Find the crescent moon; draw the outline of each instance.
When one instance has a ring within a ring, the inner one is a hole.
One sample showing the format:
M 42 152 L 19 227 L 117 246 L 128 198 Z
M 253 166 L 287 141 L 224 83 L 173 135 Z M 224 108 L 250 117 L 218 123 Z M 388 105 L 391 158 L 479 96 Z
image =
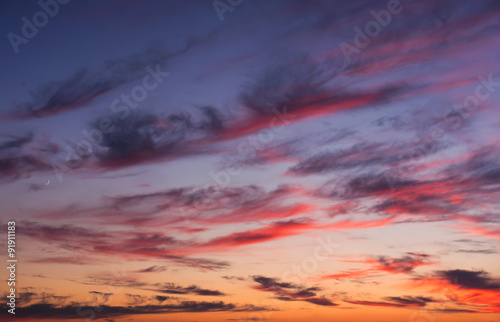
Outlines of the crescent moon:
M 46 184 L 47 185 L 51 184 L 50 183 L 50 179 L 49 178 Z

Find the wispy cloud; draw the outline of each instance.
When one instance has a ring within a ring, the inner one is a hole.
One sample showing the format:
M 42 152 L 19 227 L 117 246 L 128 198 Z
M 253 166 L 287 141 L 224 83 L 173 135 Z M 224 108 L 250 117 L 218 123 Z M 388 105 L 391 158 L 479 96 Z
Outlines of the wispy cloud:
M 348 260 L 347 262 L 361 263 L 369 265 L 370 267 L 366 269 L 355 269 L 342 272 L 321 277 L 321 279 L 358 279 L 362 278 L 375 277 L 386 274 L 409 274 L 413 273 L 414 269 L 421 266 L 436 264 L 430 255 L 426 254 L 413 253 L 409 253 L 404 256 L 399 258 L 394 258 L 383 256 L 369 258 L 362 260 Z
M 253 287 L 256 289 L 261 291 L 274 293 L 276 299 L 283 301 L 299 301 L 308 302 L 316 305 L 325 306 L 337 306 L 338 304 L 333 303 L 329 298 L 318 296 L 317 292 L 323 290 L 318 287 L 305 287 L 293 284 L 294 283 L 284 282 L 273 278 L 262 276 L 253 276 L 253 281 L 260 285 Z

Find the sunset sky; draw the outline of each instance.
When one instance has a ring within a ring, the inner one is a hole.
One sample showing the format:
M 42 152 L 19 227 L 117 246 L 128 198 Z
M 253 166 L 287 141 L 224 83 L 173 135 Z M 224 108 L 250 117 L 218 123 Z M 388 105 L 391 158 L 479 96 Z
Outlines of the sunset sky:
M 8 270 L 1 269 L 2 320 L 47 321 L 312 321 L 500 322 L 500 134 L 500 1 L 363 0 L 341 1 L 314 0 L 72 1 L 64 0 L 0 1 L 0 59 L 2 66 L 0 109 L 0 155 L 1 259 L 7 263 L 7 221 L 16 221 L 16 315 L 7 312 Z

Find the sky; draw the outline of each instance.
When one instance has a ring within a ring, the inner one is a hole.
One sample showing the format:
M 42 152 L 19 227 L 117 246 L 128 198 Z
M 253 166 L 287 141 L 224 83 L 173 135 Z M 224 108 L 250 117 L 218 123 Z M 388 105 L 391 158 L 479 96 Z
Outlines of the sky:
M 0 107 L 0 197 L 2 232 L 0 243 L 2 262 L 8 264 L 8 222 L 15 222 L 15 287 L 9 286 L 9 269 L 1 270 L 2 320 L 37 321 L 320 321 L 500 322 L 500 138 L 497 131 L 500 125 L 500 3 L 496 1 L 364 0 L 342 1 L 311 0 L 103 1 L 0 1 L 0 63 L 2 67 Z M 14 291 L 15 309 L 6 305 Z

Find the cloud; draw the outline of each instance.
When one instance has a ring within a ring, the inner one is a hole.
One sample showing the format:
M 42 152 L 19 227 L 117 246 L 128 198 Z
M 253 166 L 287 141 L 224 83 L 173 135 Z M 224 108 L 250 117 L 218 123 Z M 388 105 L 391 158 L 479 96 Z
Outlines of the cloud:
M 119 274 L 114 273 L 110 274 L 106 273 L 102 274 L 96 274 L 89 276 L 87 280 L 83 281 L 74 281 L 88 285 L 105 285 L 113 287 L 124 287 L 155 292 L 164 294 L 187 295 L 210 296 L 224 296 L 228 295 L 221 291 L 204 288 L 196 285 L 187 286 L 187 287 L 179 285 L 175 283 L 151 283 L 140 281 L 136 275 L 124 271 Z M 144 298 L 142 295 L 130 294 L 128 295 L 134 306 L 145 303 L 150 298 Z M 106 294 L 98 292 L 91 292 L 105 297 L 105 303 L 111 294 Z M 161 300 L 156 296 L 153 300 L 157 301 Z M 175 299 L 172 297 L 167 297 L 164 299 Z
M 390 258 L 382 256 L 378 257 L 377 260 L 381 269 L 387 272 L 394 273 L 409 273 L 413 271 L 417 267 L 426 265 L 436 264 L 428 260 L 432 257 L 427 254 L 413 253 L 409 253 L 405 256 L 400 258 Z
M 326 298 L 306 298 L 308 299 L 304 299 L 303 301 L 318 305 L 323 306 L 338 306 L 339 304 L 334 303 L 330 300 Z
M 30 92 L 31 100 L 17 105 L 17 111 L 3 116 L 4 119 L 27 119 L 37 117 L 45 117 L 65 113 L 88 106 L 96 97 L 106 94 L 122 85 L 147 75 L 146 66 L 154 68 L 158 65 L 163 65 L 167 60 L 185 53 L 198 43 L 194 39 L 185 43 L 181 48 L 169 52 L 157 46 L 152 46 L 145 51 L 124 58 L 105 61 L 102 65 L 94 70 L 83 68 L 60 80 L 48 82 L 40 85 Z
M 367 301 L 349 300 L 345 300 L 345 302 L 352 304 L 364 305 L 366 306 L 389 307 L 394 307 L 398 308 L 403 307 L 422 307 L 426 306 L 426 302 L 424 301 L 416 300 L 412 299 L 392 298 L 387 298 L 390 299 L 394 299 L 393 302 L 381 302 Z
M 50 303 L 56 306 L 62 306 L 73 296 L 69 295 L 56 295 L 55 293 L 41 292 L 31 291 L 35 289 L 33 287 L 28 291 L 20 291 L 17 295 L 16 300 L 16 304 L 21 306 L 25 306 L 30 303 L 35 304 L 46 304 Z M 10 294 L 5 292 L 3 298 Z
M 157 302 L 160 302 L 161 303 L 170 298 L 167 296 L 162 296 L 158 295 L 154 297 L 159 301 Z
M 445 308 L 447 309 L 439 309 L 433 310 L 434 312 L 443 313 L 486 313 L 479 310 L 465 309 L 461 309 L 457 308 L 455 309 L 449 308 Z
M 36 136 L 31 132 L 20 136 L 5 140 L 0 145 L 0 181 L 14 181 L 23 178 L 28 178 L 34 173 L 52 170 L 52 165 L 51 161 L 60 150 L 59 146 L 55 143 L 50 141 L 43 137 Z
M 348 177 L 331 180 L 321 187 L 318 191 L 318 196 L 331 197 L 337 197 L 351 199 L 373 196 L 373 197 L 389 195 L 394 191 L 393 184 L 383 173 L 368 173 L 366 174 L 358 174 L 352 177 Z M 403 179 L 396 182 L 396 186 L 398 190 L 407 187 L 411 187 L 419 183 L 410 179 Z
M 23 222 L 24 229 L 19 233 L 36 240 L 55 245 L 62 249 L 74 252 L 79 256 L 70 256 L 74 259 L 65 262 L 80 264 L 93 262 L 92 258 L 82 261 L 83 254 L 91 254 L 100 256 L 117 255 L 125 259 L 138 258 L 160 259 L 184 266 L 205 270 L 218 270 L 227 268 L 230 264 L 225 261 L 219 261 L 202 258 L 188 257 L 178 254 L 180 250 L 186 249 L 190 244 L 158 232 L 106 231 L 66 225 L 58 226 L 50 226 L 32 222 Z M 46 262 L 44 259 L 37 259 Z
M 468 225 L 469 226 L 460 226 L 456 227 L 466 232 L 471 234 L 483 236 L 491 238 L 500 239 L 500 229 L 498 229 L 487 227 L 476 226 L 476 227 Z
M 162 314 L 188 312 L 249 312 L 271 310 L 271 309 L 264 307 L 249 305 L 238 305 L 231 303 L 226 303 L 221 301 L 217 302 L 180 301 L 176 303 L 160 305 L 120 306 L 114 306 L 102 305 L 98 307 L 99 311 L 96 313 L 95 307 L 91 306 L 85 306 L 71 305 L 59 307 L 52 304 L 34 304 L 29 306 L 16 308 L 16 317 L 21 318 L 54 319 L 81 319 L 88 316 L 101 318 L 113 318 L 133 315 L 152 314 Z M 2 314 L 6 316 L 7 312 L 3 310 Z
M 459 253 L 476 254 L 484 254 L 488 255 L 490 254 L 494 254 L 498 253 L 498 251 L 491 249 L 476 249 L 478 250 L 470 249 L 460 249 L 455 252 Z
M 348 261 L 348 262 L 361 263 L 369 265 L 369 268 L 365 269 L 357 269 L 349 270 L 339 273 L 328 275 L 321 277 L 322 280 L 327 279 L 358 279 L 378 276 L 381 274 L 412 274 L 416 268 L 422 266 L 435 264 L 430 255 L 417 253 L 407 253 L 406 255 L 398 258 L 394 258 L 383 256 L 368 258 L 361 260 Z
M 204 271 L 214 271 L 226 269 L 231 266 L 228 261 L 214 260 L 203 258 L 196 258 L 180 256 L 172 255 L 163 255 L 159 257 L 175 262 L 180 265 L 197 269 Z
M 184 287 L 177 285 L 173 283 L 166 283 L 168 284 L 163 284 L 157 288 L 158 291 L 163 293 L 170 294 L 191 294 L 203 296 L 226 296 L 223 292 L 216 290 L 204 289 L 199 287 L 195 285 L 187 286 L 189 287 Z
M 154 265 L 147 268 L 139 270 L 136 272 L 143 273 L 155 273 L 162 272 L 167 270 L 167 267 L 159 265 Z
M 268 227 L 260 228 L 243 232 L 233 233 L 229 235 L 215 238 L 202 245 L 205 248 L 216 248 L 240 246 L 263 242 L 282 238 L 299 234 L 304 230 L 312 227 L 311 223 L 307 220 L 291 220 L 287 221 L 281 221 L 275 222 Z
M 142 295 L 136 294 L 128 294 L 128 293 L 124 295 L 126 296 L 128 301 L 128 305 L 133 306 L 137 306 L 145 303 L 148 299 L 148 297 Z
M 361 171 L 349 171 L 341 173 L 312 192 L 313 196 L 336 202 L 336 206 L 331 206 L 336 216 L 346 215 L 350 213 L 365 214 L 376 213 L 381 217 L 380 224 L 403 224 L 421 222 L 459 221 L 467 224 L 452 226 L 468 233 L 494 238 L 499 236 L 495 224 L 499 221 L 494 214 L 496 201 L 492 201 L 498 190 L 497 170 L 500 166 L 496 160 L 498 156 L 497 147 L 493 145 L 479 148 L 444 159 L 434 156 L 434 160 L 415 160 L 409 170 L 397 175 L 392 171 L 384 171 L 372 165 Z M 350 218 L 337 221 L 339 227 L 355 224 L 354 220 Z M 473 204 L 486 205 L 480 209 L 470 211 Z M 363 200 L 368 207 L 363 209 L 359 208 L 359 200 Z
M 96 286 L 101 285 L 109 286 L 111 290 L 115 287 L 124 287 L 131 288 L 142 289 L 146 288 L 149 284 L 145 282 L 140 281 L 137 277 L 127 272 L 124 269 L 120 272 L 111 272 L 97 273 L 90 275 L 85 279 L 79 280 L 70 280 L 70 281 L 86 285 L 92 285 Z
M 500 291 L 500 280 L 491 278 L 487 272 L 481 271 L 470 271 L 466 270 L 456 269 L 457 270 L 437 271 L 438 275 L 444 279 L 449 283 L 456 285 L 464 289 L 491 290 L 495 290 Z
M 149 226 L 153 222 L 155 227 L 161 222 L 168 225 L 189 223 L 189 228 L 183 230 L 187 232 L 196 232 L 197 227 L 193 227 L 193 224 L 199 224 L 206 228 L 218 224 L 287 218 L 312 210 L 314 206 L 304 203 L 285 203 L 290 197 L 300 195 L 302 189 L 298 187 L 283 185 L 268 191 L 256 185 L 238 187 L 227 187 L 209 186 L 204 188 L 184 187 L 149 193 L 124 196 L 106 197 L 102 210 L 94 211 L 96 219 L 103 218 L 102 213 L 106 213 L 107 224 L 116 225 L 128 224 L 132 223 L 136 225 Z M 169 212 L 168 218 L 161 216 L 163 212 Z M 127 209 L 134 209 L 134 211 L 127 211 Z
M 99 118 L 90 123 L 92 139 L 93 148 L 97 157 L 96 164 L 88 162 L 85 166 L 92 169 L 94 167 L 106 169 L 128 167 L 140 164 L 158 163 L 158 162 L 191 155 L 198 155 L 216 153 L 217 149 L 204 147 L 206 140 L 211 138 L 223 129 L 224 125 L 221 113 L 216 108 L 209 106 L 204 106 L 191 111 L 186 109 L 181 112 L 174 112 L 164 115 L 136 111 L 128 112 L 124 115 L 114 114 Z M 102 119 L 109 123 L 109 131 L 100 131 Z
M 4 141 L 0 145 L 0 152 L 6 151 L 7 150 L 20 148 L 32 142 L 34 138 L 34 135 L 32 131 L 21 136 L 17 137 L 8 136 L 12 139 Z
M 426 288 L 435 293 L 440 293 L 446 297 L 449 302 L 457 305 L 460 307 L 447 307 L 444 309 L 465 309 L 483 313 L 500 312 L 500 304 L 499 300 L 500 290 L 500 279 L 493 277 L 488 273 L 484 271 L 479 271 L 459 269 L 445 270 L 436 271 L 428 276 L 419 277 L 413 278 L 413 287 L 420 288 Z
M 230 281 L 236 280 L 237 281 L 243 281 L 247 280 L 243 277 L 233 276 L 222 276 L 222 278 L 223 278 Z
M 363 301 L 350 301 L 346 300 L 345 302 L 353 304 L 356 304 L 370 306 L 394 307 L 420 307 L 425 306 L 425 303 L 420 302 L 416 302 L 404 304 L 400 303 L 381 302 Z
M 438 301 L 432 298 L 420 296 L 416 297 L 412 296 L 406 296 L 404 297 L 389 297 L 383 298 L 389 301 L 396 302 L 403 304 L 407 304 L 409 305 L 417 303 L 423 303 L 424 305 L 427 303 L 433 303 Z
M 36 259 L 35 259 L 28 261 L 32 263 L 59 264 L 66 264 L 83 265 L 87 265 L 101 263 L 102 261 L 100 260 L 82 256 L 63 256 L 59 257 L 47 257 Z
M 368 143 L 355 145 L 347 149 L 334 152 L 323 152 L 315 155 L 300 162 L 289 169 L 290 173 L 297 175 L 320 174 L 335 171 L 340 171 L 348 169 L 382 165 L 387 166 L 398 163 L 400 159 L 396 152 L 396 148 L 377 143 Z
M 67 225 L 57 226 L 42 225 L 38 223 L 27 221 L 23 223 L 24 227 L 21 233 L 22 234 L 36 239 L 48 241 L 63 241 L 68 243 L 68 248 L 78 247 L 80 246 L 69 246 L 70 245 L 74 245 L 76 240 L 87 241 L 91 239 L 98 240 L 111 236 L 110 233 L 97 232 L 84 228 Z
M 248 111 L 249 119 L 238 123 L 229 129 L 233 137 L 246 135 L 269 125 L 270 120 L 285 111 L 287 124 L 334 113 L 343 110 L 355 109 L 375 105 L 389 100 L 407 90 L 406 86 L 383 85 L 376 89 L 359 90 L 349 90 L 347 85 L 333 85 L 337 73 L 338 63 L 327 62 L 321 63 L 315 62 L 307 56 L 300 55 L 270 67 L 258 74 L 247 84 L 239 95 L 243 106 Z
M 263 276 L 258 276 L 258 275 L 252 277 L 254 281 L 260 284 L 261 285 L 256 288 L 263 290 L 271 290 L 285 288 L 298 288 L 298 286 L 292 283 L 284 282 L 280 282 L 273 278 L 271 278 Z
M 305 287 L 287 282 L 283 282 L 273 278 L 257 275 L 252 277 L 253 281 L 258 283 L 259 285 L 253 288 L 261 291 L 274 293 L 276 299 L 283 301 L 301 301 L 323 306 L 336 306 L 339 305 L 334 303 L 325 297 L 319 297 L 317 292 L 323 290 L 318 287 Z

